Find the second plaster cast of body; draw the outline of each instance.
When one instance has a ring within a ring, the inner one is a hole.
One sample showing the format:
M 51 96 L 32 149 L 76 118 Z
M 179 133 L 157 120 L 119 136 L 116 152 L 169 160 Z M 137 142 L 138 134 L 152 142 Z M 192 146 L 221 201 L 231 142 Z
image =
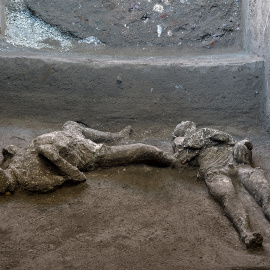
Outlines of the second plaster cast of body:
M 76 182 L 86 181 L 86 177 L 83 171 L 88 171 L 100 167 L 108 167 L 140 163 L 165 167 L 173 164 L 174 158 L 164 152 L 156 147 L 140 143 L 134 144 L 111 146 L 104 145 L 100 142 L 112 141 L 126 137 L 130 131 L 130 126 L 117 133 L 103 132 L 92 129 L 71 121 L 69 121 L 64 124 L 62 131 L 57 131 L 42 135 L 33 140 L 27 147 L 20 149 L 12 145 L 3 149 L 4 158 L 0 167 L 0 193 L 4 193 L 9 191 L 13 191 L 18 187 L 31 192 L 47 192 L 53 190 L 68 180 Z
M 198 177 L 204 179 L 212 196 L 223 206 L 227 216 L 231 219 L 247 247 L 253 247 L 262 245 L 263 238 L 260 233 L 253 232 L 250 227 L 248 215 L 244 206 L 237 195 L 232 182 L 232 178 L 239 178 L 242 183 L 249 192 L 261 206 L 266 217 L 270 220 L 270 184 L 265 178 L 262 170 L 257 168 L 252 168 L 250 164 L 253 144 L 247 139 L 237 142 L 228 134 L 214 129 L 208 128 L 197 129 L 195 123 L 190 121 L 185 121 L 177 125 L 173 133 L 173 148 L 176 154 L 175 155 L 182 164 L 196 161 L 200 167 Z

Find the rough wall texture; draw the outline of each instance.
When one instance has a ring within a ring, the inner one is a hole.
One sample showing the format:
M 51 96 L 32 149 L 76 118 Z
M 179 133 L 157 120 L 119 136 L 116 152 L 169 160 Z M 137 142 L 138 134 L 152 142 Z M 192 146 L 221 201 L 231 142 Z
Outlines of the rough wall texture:
M 180 50 L 188 49 L 192 52 L 199 50 L 203 53 L 211 49 L 226 48 L 233 51 L 240 49 L 242 44 L 241 5 L 241 0 L 229 0 L 225 1 L 219 0 L 212 1 L 204 0 L 200 1 L 190 0 L 144 0 L 140 1 L 132 0 L 85 0 L 75 1 L 57 0 L 53 1 L 49 0 L 6 0 L 7 10 L 8 40 L 18 45 L 29 46 L 26 41 L 31 37 L 28 33 L 23 44 L 17 41 L 17 36 L 24 32 L 29 33 L 28 19 L 37 28 L 39 23 L 45 28 L 44 23 L 57 29 L 72 41 L 74 46 L 78 46 L 82 43 L 91 44 L 101 44 L 112 47 L 160 46 L 158 47 L 171 46 L 176 47 Z M 46 36 L 42 42 L 52 45 L 54 37 L 49 38 Z M 44 34 L 42 30 L 35 34 L 37 39 L 38 34 Z M 9 32 L 9 28 L 14 29 Z
M 4 34 L 5 30 L 5 20 L 4 5 L 4 1 L 2 0 L 0 2 L 0 34 Z
M 130 124 L 138 122 L 148 125 L 157 123 L 161 124 L 176 123 L 185 119 L 194 120 L 204 125 L 247 125 L 259 126 L 261 121 L 261 107 L 263 75 L 263 62 L 257 59 L 249 59 L 243 60 L 242 56 L 235 55 L 230 59 L 219 59 L 219 64 L 214 58 L 202 59 L 177 59 L 166 60 L 148 58 L 144 59 L 124 60 L 100 57 L 96 58 L 81 59 L 80 64 L 77 58 L 74 64 L 71 60 L 41 59 L 14 57 L 0 57 L 0 65 L 6 67 L 0 71 L 1 90 L 0 95 L 2 100 L 0 112 L 3 118 L 34 118 L 41 121 L 63 122 L 67 120 L 80 120 L 89 123 L 99 123 L 108 126 L 121 123 Z
M 0 3 L 0 34 L 4 33 L 3 32 L 3 28 L 1 27 L 3 27 L 2 25 L 3 21 L 2 23 L 3 19 L 2 16 L 3 18 L 3 13 L 2 0 Z
M 243 2 L 234 0 L 222 1 L 165 0 L 161 1 L 147 0 L 139 2 L 122 0 L 100 1 L 70 1 L 6 0 L 7 14 L 7 28 L 6 35 L 10 42 L 17 46 L 41 48 L 35 45 L 45 44 L 52 48 L 67 46 L 67 50 L 75 44 L 82 44 L 87 46 L 100 40 L 107 47 L 114 47 L 126 46 L 133 56 L 126 57 L 124 61 L 114 58 L 114 50 L 108 51 L 111 59 L 103 56 L 96 62 L 90 57 L 82 63 L 81 59 L 87 55 L 87 51 L 70 61 L 68 55 L 58 53 L 63 60 L 55 60 L 40 50 L 34 60 L 27 50 L 26 58 L 16 57 L 6 58 L 4 53 L 0 58 L 1 66 L 5 67 L 0 73 L 1 88 L 0 92 L 4 102 L 0 109 L 5 117 L 33 117 L 40 119 L 62 122 L 66 120 L 86 120 L 91 123 L 110 121 L 130 123 L 132 121 L 167 123 L 176 119 L 191 119 L 206 125 L 217 124 L 229 125 L 242 123 L 257 126 L 262 119 L 264 70 L 262 60 L 244 59 L 244 55 L 226 55 L 240 60 L 236 63 L 232 64 L 221 56 L 197 62 L 189 59 L 187 63 L 179 62 L 173 53 L 160 64 L 154 49 L 151 49 L 152 60 L 134 61 L 134 48 L 156 47 L 160 48 L 160 55 L 164 55 L 163 48 L 191 48 L 190 53 L 194 53 L 197 47 L 202 55 L 207 51 L 213 52 L 212 48 L 226 48 L 239 49 L 242 41 L 242 22 L 248 24 L 245 43 L 249 50 L 264 56 L 269 48 L 269 22 L 269 4 L 262 1 L 243 1 L 245 14 L 250 14 L 241 20 L 240 10 Z M 269 60 L 265 66 L 269 71 Z M 11 48 L 2 51 L 7 53 Z M 137 57 L 141 57 L 142 49 Z
M 245 45 L 247 50 L 257 55 L 262 56 L 265 60 L 265 89 L 267 97 L 265 106 L 268 120 L 267 122 L 268 128 L 270 125 L 270 71 L 270 1 L 260 0 L 249 0 L 245 2 L 244 8 L 246 24 L 246 32 Z

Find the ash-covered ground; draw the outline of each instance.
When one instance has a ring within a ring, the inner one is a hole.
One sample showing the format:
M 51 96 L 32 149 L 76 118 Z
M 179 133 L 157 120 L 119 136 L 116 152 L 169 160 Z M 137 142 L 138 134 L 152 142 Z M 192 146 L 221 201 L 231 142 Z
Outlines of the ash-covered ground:
M 247 207 L 254 230 L 261 231 L 264 237 L 263 247 L 255 250 L 247 250 L 234 227 L 224 214 L 223 210 L 211 197 L 203 181 L 196 181 L 197 168 L 189 167 L 178 169 L 143 166 L 129 166 L 93 171 L 87 174 L 88 182 L 77 185 L 67 185 L 50 194 L 28 194 L 18 191 L 9 196 L 0 196 L 1 221 L 0 226 L 0 259 L 2 269 L 106 269 L 257 269 L 268 269 L 270 265 L 270 224 L 264 217 L 260 208 L 253 199 L 237 181 L 233 182 L 237 191 Z M 10 143 L 24 146 L 34 137 L 42 133 L 61 128 L 61 125 L 55 125 L 22 121 L 18 122 L 8 120 L 0 128 L 1 139 L 0 147 Z M 261 166 L 266 172 L 266 177 L 270 177 L 270 171 L 268 166 L 270 145 L 269 135 L 261 130 L 241 129 L 226 127 L 215 127 L 230 133 L 239 139 L 246 137 L 252 138 L 254 145 L 254 166 Z M 128 142 L 142 142 L 155 145 L 169 152 L 171 151 L 170 140 L 171 130 L 157 125 L 152 127 L 134 127 L 134 132 Z

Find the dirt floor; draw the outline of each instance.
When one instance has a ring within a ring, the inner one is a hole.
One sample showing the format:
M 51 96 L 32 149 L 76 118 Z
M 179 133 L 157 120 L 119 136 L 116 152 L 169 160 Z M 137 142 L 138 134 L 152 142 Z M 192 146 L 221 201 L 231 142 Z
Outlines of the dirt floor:
M 1 214 L 0 231 L 0 255 L 1 269 L 270 269 L 270 224 L 264 217 L 260 208 L 238 182 L 234 183 L 243 201 L 247 206 L 253 228 L 262 232 L 264 239 L 263 247 L 255 250 L 247 250 L 239 237 L 237 232 L 220 207 L 209 194 L 204 182 L 196 180 L 196 168 L 187 167 L 182 169 L 160 168 L 145 166 L 128 166 L 89 172 L 87 182 L 77 185 L 67 185 L 50 194 L 28 194 L 18 191 L 9 196 L 0 196 L 0 210 Z M 55 125 L 22 121 L 8 121 L 0 127 L 0 147 L 10 143 L 23 146 L 32 138 L 40 134 L 51 130 L 60 129 L 61 125 Z M 255 130 L 238 130 L 227 127 L 219 128 L 232 134 L 237 138 L 250 137 L 254 143 L 254 156 L 255 166 L 260 166 L 266 170 L 266 177 L 270 177 L 268 162 L 270 155 L 270 137 L 266 132 Z M 138 141 L 155 145 L 170 152 L 170 135 L 173 128 L 164 130 L 160 127 L 148 127 L 147 131 L 137 126 L 129 142 Z

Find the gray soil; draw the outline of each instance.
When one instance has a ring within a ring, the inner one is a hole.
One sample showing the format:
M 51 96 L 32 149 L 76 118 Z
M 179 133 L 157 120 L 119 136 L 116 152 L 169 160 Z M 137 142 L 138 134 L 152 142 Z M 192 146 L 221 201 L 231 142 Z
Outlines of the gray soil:
M 236 180 L 234 184 L 248 210 L 253 228 L 262 232 L 264 239 L 263 247 L 255 250 L 247 250 L 241 241 L 237 232 L 220 207 L 209 194 L 204 182 L 196 180 L 196 168 L 190 167 L 181 169 L 157 168 L 146 166 L 129 166 L 93 171 L 87 174 L 88 178 L 86 183 L 75 185 L 66 185 L 53 193 L 45 194 L 27 194 L 19 190 L 12 195 L 0 197 L 1 220 L 0 227 L 0 253 L 1 269 L 257 269 L 270 269 L 270 224 L 264 217 L 260 208 L 240 184 Z M 12 143 L 23 146 L 32 138 L 39 134 L 60 128 L 62 125 L 6 120 L 6 124 L 2 123 L 0 130 L 1 139 L 0 146 Z M 266 170 L 266 176 L 270 178 L 270 171 L 268 165 L 270 145 L 269 135 L 259 130 L 242 130 L 226 127 L 216 127 L 232 134 L 238 139 L 248 137 L 254 141 L 254 166 L 260 166 Z M 173 128 L 165 129 L 159 126 L 145 128 L 141 126 L 136 128 L 129 142 L 143 142 L 158 146 L 166 151 L 170 151 L 170 135 Z
M 72 41 L 73 50 L 84 51 L 94 43 L 114 48 L 123 47 L 135 48 L 139 46 L 141 50 L 153 47 L 163 48 L 167 47 L 182 51 L 208 53 L 209 50 L 224 50 L 235 51 L 241 48 L 243 28 L 241 14 L 242 1 L 234 0 L 221 1 L 167 0 L 158 1 L 154 0 L 141 1 L 131 0 L 95 0 L 89 1 L 85 0 L 75 1 L 57 0 L 53 1 L 47 0 L 38 1 L 34 0 L 6 0 L 7 14 L 7 35 L 10 42 L 26 46 L 31 46 L 30 24 L 26 26 L 25 15 L 37 28 L 37 23 L 42 23 L 42 27 L 35 33 L 37 40 L 44 44 L 59 49 L 60 45 L 54 36 L 43 37 L 45 27 L 49 31 L 56 29 L 62 33 L 62 38 Z M 19 42 L 17 37 L 22 35 L 22 32 L 29 33 Z M 19 24 L 15 23 L 20 20 Z
M 259 206 L 238 182 L 233 181 L 237 191 L 247 207 L 254 230 L 261 232 L 264 238 L 263 247 L 255 250 L 247 250 L 234 227 L 224 214 L 223 210 L 211 197 L 203 181 L 196 181 L 197 168 L 189 167 L 179 169 L 150 167 L 138 165 L 93 171 L 87 174 L 88 180 L 84 183 L 76 185 L 66 185 L 49 194 L 28 194 L 19 190 L 8 196 L 0 196 L 0 269 L 45 269 L 163 269 L 270 269 L 270 223 L 265 218 Z M 85 1 L 58 1 L 6 0 L 8 18 L 20 18 L 29 13 L 34 22 L 41 20 L 46 31 L 59 30 L 61 34 L 59 40 L 53 35 L 41 41 L 55 49 L 61 49 L 59 41 L 68 40 L 73 41 L 71 51 L 87 53 L 115 55 L 132 51 L 132 56 L 151 55 L 164 55 L 206 54 L 238 51 L 242 41 L 241 1 L 195 1 L 191 0 L 167 1 Z M 80 89 L 81 81 L 88 83 L 85 75 L 84 66 L 76 67 L 78 75 L 71 73 L 72 67 L 67 64 L 53 65 L 37 61 L 16 59 L 11 63 L 5 60 L 6 56 L 1 58 L 3 64 L 1 85 L 2 97 L 0 124 L 0 148 L 12 143 L 22 147 L 39 134 L 62 128 L 60 119 L 69 120 L 93 120 L 94 128 L 105 129 L 107 123 L 111 131 L 115 131 L 132 122 L 135 131 L 129 142 L 142 142 L 155 145 L 169 152 L 171 132 L 177 123 L 172 124 L 168 106 L 161 90 L 155 100 L 149 95 L 152 85 L 146 84 L 149 94 L 139 100 L 158 103 L 158 108 L 148 105 L 137 108 L 144 115 L 136 121 L 128 115 L 128 109 L 117 104 L 116 116 L 109 111 L 108 115 L 102 115 L 109 103 L 101 101 L 91 108 L 84 95 L 80 99 L 86 107 L 76 106 L 77 95 L 75 90 Z M 270 181 L 270 135 L 252 123 L 259 122 L 258 93 L 252 90 L 262 89 L 260 74 L 255 79 L 252 72 L 263 74 L 255 63 L 253 68 L 239 66 L 236 76 L 222 67 L 206 69 L 217 85 L 193 78 L 209 78 L 199 70 L 190 81 L 209 95 L 200 95 L 211 101 L 216 111 L 206 114 L 208 109 L 205 100 L 196 96 L 196 87 L 191 87 L 197 100 L 191 103 L 201 105 L 198 116 L 188 119 L 194 110 L 187 110 L 183 120 L 195 120 L 200 126 L 200 121 L 231 134 L 237 139 L 250 138 L 254 144 L 254 166 L 259 166 L 265 170 L 266 176 Z M 18 50 L 12 46 L 22 46 L 21 53 L 27 55 L 27 47 L 40 48 L 33 41 L 39 40 L 41 33 L 36 33 L 23 40 L 16 39 L 28 24 L 13 27 L 8 23 L 9 30 L 4 38 L 0 38 L 0 51 L 4 55 Z M 149 77 L 145 75 L 145 81 L 138 77 L 126 84 L 128 69 L 106 69 L 106 77 L 112 80 L 109 89 L 121 90 L 116 79 L 121 70 L 123 82 L 120 86 L 132 97 L 138 93 L 138 82 L 144 86 Z M 147 125 L 144 119 L 156 112 L 148 123 L 161 122 L 160 108 L 167 108 L 166 124 Z M 93 72 L 93 88 L 98 98 L 105 85 L 95 78 L 97 73 Z M 92 35 L 106 45 L 96 45 L 79 42 Z M 239 99 L 229 91 L 240 86 L 236 94 L 248 89 L 245 99 Z M 225 107 L 236 102 L 242 109 L 230 115 L 232 107 Z M 155 89 L 163 88 L 162 76 L 154 75 L 158 78 Z M 66 85 L 57 84 L 63 73 L 61 69 L 65 71 Z M 163 5 L 164 10 L 160 12 L 152 10 L 155 4 Z M 48 54 L 56 55 L 54 50 L 40 53 L 41 58 Z M 188 77 L 176 69 L 175 76 L 183 76 L 183 82 Z M 172 81 L 171 90 L 179 86 Z M 214 95 L 215 89 L 219 89 L 219 96 Z M 175 100 L 173 95 L 167 102 Z M 18 10 L 18 2 L 23 4 Z M 54 90 L 61 96 L 54 95 Z

